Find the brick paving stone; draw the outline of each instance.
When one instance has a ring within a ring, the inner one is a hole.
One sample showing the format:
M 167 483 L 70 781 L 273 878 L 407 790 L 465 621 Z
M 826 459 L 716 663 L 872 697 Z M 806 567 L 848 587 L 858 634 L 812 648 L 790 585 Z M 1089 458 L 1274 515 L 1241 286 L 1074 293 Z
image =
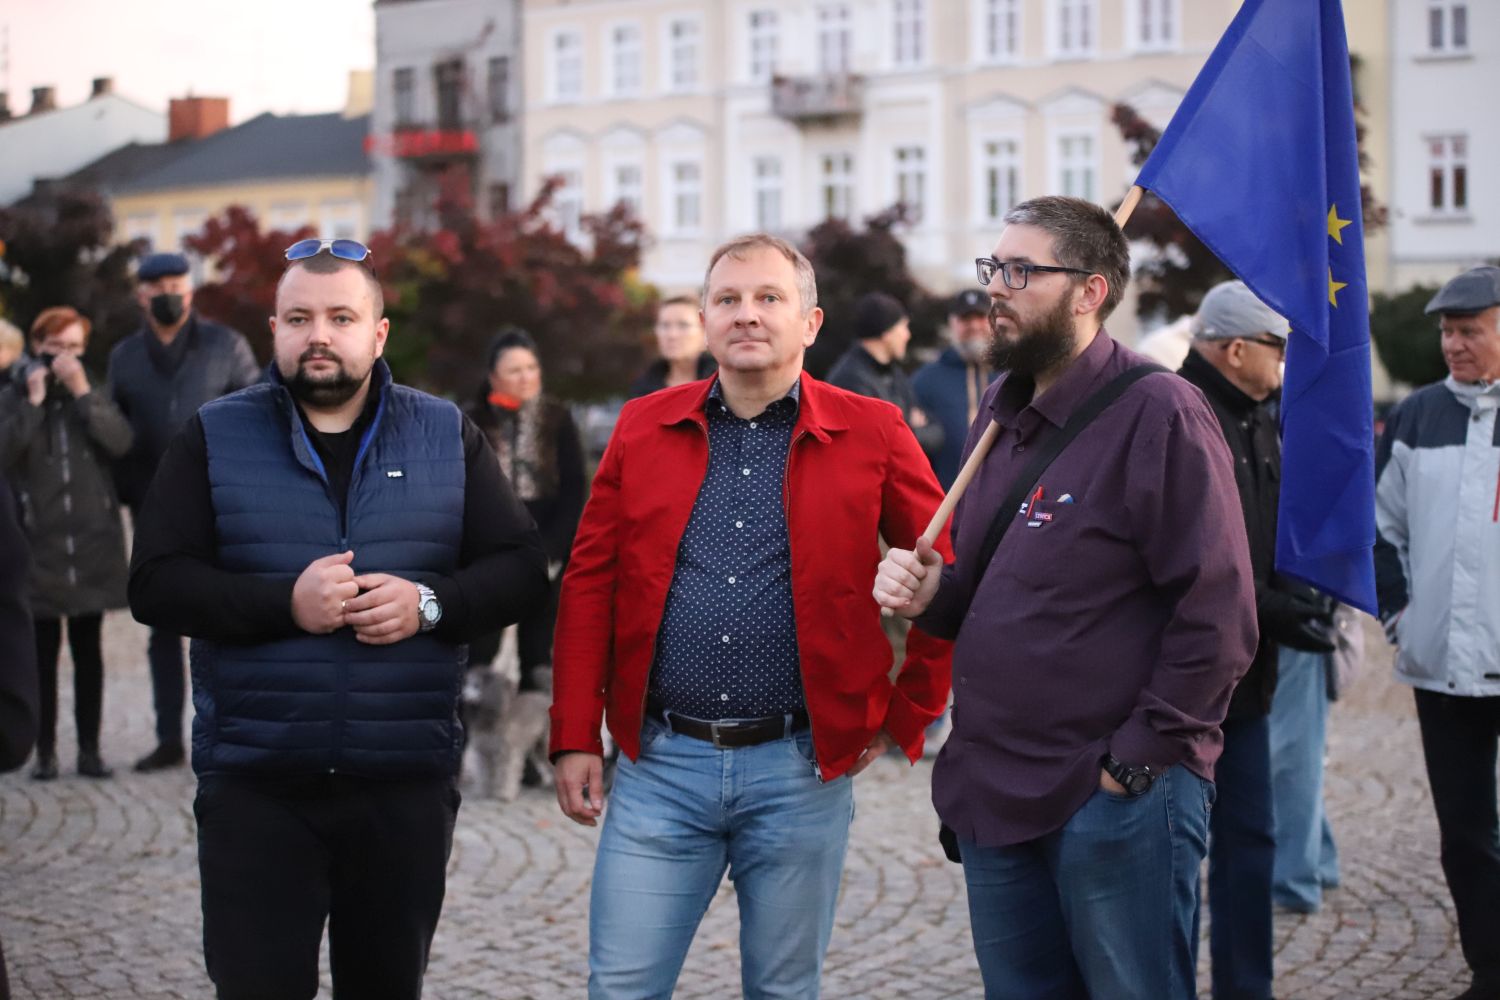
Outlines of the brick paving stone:
M 30 782 L 23 771 L 0 779 L 0 928 L 16 997 L 44 1000 L 196 998 L 212 996 L 202 965 L 191 775 L 187 770 L 135 775 L 128 765 L 154 744 L 144 630 L 121 612 L 106 616 L 105 755 L 118 771 L 114 781 L 93 782 L 69 773 L 50 785 Z M 1371 661 L 1331 722 L 1328 796 L 1343 866 L 1343 882 L 1317 914 L 1276 916 L 1277 995 L 1305 1000 L 1439 1000 L 1456 994 L 1466 978 L 1437 857 L 1436 834 L 1409 691 L 1390 680 L 1389 653 L 1372 627 Z M 587 902 L 596 833 L 562 819 L 549 793 L 529 792 L 510 805 L 467 797 L 456 830 L 443 919 L 434 943 L 425 995 L 440 1000 L 543 1000 L 583 996 L 587 967 Z M 971 950 L 961 870 L 940 857 L 928 795 L 929 764 L 911 768 L 885 758 L 858 780 L 858 805 L 824 983 L 825 997 L 865 1000 L 939 1000 L 983 995 Z M 712 899 L 675 993 L 685 1000 L 734 997 L 740 988 L 734 888 L 726 884 Z M 65 769 L 73 768 L 70 668 L 64 656 L 58 741 Z

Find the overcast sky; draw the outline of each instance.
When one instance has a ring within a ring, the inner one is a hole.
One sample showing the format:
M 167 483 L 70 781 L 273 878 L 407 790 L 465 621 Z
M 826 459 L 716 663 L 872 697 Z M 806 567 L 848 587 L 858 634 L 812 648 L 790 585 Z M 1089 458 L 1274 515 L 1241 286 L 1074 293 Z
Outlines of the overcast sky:
M 0 0 L 0 40 L 8 36 L 8 57 L 0 66 L 0 89 L 8 90 L 11 113 L 24 114 L 30 106 L 33 86 L 55 85 L 60 106 L 86 100 L 94 76 L 114 77 L 116 93 L 163 112 L 170 97 L 192 95 L 230 97 L 230 119 L 236 124 L 264 111 L 308 113 L 337 110 L 344 105 L 349 70 L 374 67 L 374 21 L 372 0 Z

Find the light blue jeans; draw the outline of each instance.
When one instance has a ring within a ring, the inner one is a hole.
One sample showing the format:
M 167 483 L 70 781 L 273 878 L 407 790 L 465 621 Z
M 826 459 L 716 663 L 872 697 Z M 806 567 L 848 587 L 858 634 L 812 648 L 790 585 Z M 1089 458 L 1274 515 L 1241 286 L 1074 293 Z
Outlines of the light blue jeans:
M 1324 761 L 1326 746 L 1326 724 L 1329 707 L 1326 678 L 1328 654 L 1282 648 L 1280 652 L 1278 682 L 1270 715 L 1272 782 L 1276 841 L 1272 900 L 1279 905 L 1301 912 L 1316 912 L 1321 905 L 1322 889 L 1339 883 L 1338 855 L 1324 804 Z
M 1179 766 L 1168 769 L 1142 797 L 1128 798 L 1097 790 L 1060 830 L 1021 844 L 995 848 L 960 841 L 975 950 L 987 1000 L 1188 1000 L 1197 996 L 1191 936 L 1199 891 L 1199 870 L 1207 850 L 1209 817 L 1215 786 Z
M 698 926 L 726 871 L 735 886 L 739 909 L 743 993 L 747 1000 L 818 997 L 821 966 L 830 938 L 853 809 L 852 782 L 845 777 L 823 784 L 814 772 L 812 742 L 808 732 L 743 749 L 718 749 L 709 743 L 673 732 L 649 718 L 643 729 L 640 759 L 620 758 L 596 858 L 590 904 L 589 997 L 594 1000 L 644 1000 L 670 997 Z

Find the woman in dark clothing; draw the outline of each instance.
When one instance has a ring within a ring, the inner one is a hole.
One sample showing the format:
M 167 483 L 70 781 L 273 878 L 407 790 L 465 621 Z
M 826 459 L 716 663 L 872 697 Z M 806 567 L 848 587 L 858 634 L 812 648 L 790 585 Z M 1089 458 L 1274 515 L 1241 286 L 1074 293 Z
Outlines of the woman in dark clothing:
M 487 379 L 469 413 L 494 446 L 501 468 L 536 522 L 548 560 L 553 594 L 545 607 L 518 624 L 520 691 L 536 690 L 535 670 L 551 666 L 552 638 L 560 580 L 583 509 L 586 489 L 583 451 L 576 426 L 565 404 L 542 394 L 542 375 L 534 340 L 523 331 L 512 329 L 500 333 L 489 347 Z M 486 664 L 498 651 L 499 635 L 471 644 L 471 664 Z
M 20 501 L 22 523 L 33 553 L 30 589 L 40 687 L 40 711 L 34 779 L 51 780 L 59 774 L 56 751 L 57 667 L 65 619 L 73 662 L 79 774 L 102 779 L 111 776 L 99 753 L 103 676 L 100 630 L 103 611 L 125 605 L 126 567 L 120 508 L 109 472 L 110 461 L 126 453 L 132 445 L 131 428 L 106 391 L 95 390 L 80 362 L 91 327 L 88 320 L 69 307 L 46 309 L 32 326 L 30 338 L 34 359 L 22 377 L 0 392 L 0 462 Z

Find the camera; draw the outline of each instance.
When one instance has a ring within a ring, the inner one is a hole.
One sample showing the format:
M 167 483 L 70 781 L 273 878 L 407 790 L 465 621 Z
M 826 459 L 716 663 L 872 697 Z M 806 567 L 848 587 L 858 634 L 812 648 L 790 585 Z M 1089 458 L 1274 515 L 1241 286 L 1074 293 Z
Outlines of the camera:
M 49 378 L 55 378 L 51 372 L 51 367 L 57 356 L 47 352 L 38 352 L 32 356 L 31 362 L 25 369 L 24 377 L 29 378 L 36 370 L 43 370 L 47 372 Z

